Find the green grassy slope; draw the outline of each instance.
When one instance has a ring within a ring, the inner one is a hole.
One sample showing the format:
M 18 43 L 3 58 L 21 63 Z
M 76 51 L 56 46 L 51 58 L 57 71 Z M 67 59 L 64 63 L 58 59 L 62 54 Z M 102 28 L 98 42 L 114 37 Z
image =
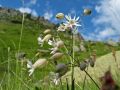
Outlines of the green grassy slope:
M 10 69 L 14 71 L 15 71 L 16 66 L 16 62 L 15 55 L 18 50 L 21 27 L 21 24 L 18 24 L 10 22 L 4 21 L 0 21 L 0 70 L 1 68 L 0 75 L 0 82 L 4 76 L 5 73 L 2 72 L 7 72 L 8 68 L 8 59 L 10 59 Z M 37 38 L 42 31 L 49 27 L 41 25 L 38 25 L 38 24 L 31 21 L 28 22 L 30 23 L 25 22 L 23 30 L 22 40 L 21 43 L 21 47 L 20 51 L 23 52 L 27 53 L 27 58 L 32 59 L 35 61 L 38 58 L 33 59 L 35 55 L 37 50 L 39 47 L 37 40 Z M 89 55 L 88 45 L 90 47 L 90 51 L 96 50 L 97 55 L 98 57 L 106 54 L 112 51 L 102 42 L 95 42 L 97 43 L 93 45 L 86 41 L 85 43 L 86 49 L 87 47 L 87 52 L 82 52 L 82 53 L 77 52 L 75 55 L 81 60 L 88 57 Z M 35 72 L 33 77 L 31 78 L 34 80 L 30 81 L 32 80 L 28 77 L 27 69 L 26 68 L 26 64 L 25 64 L 23 69 L 24 74 L 23 74 L 24 76 L 22 80 L 24 80 L 24 81 L 27 85 L 31 85 L 42 78 L 48 74 L 50 70 L 51 71 L 54 70 L 54 67 L 50 65 L 49 65 L 42 69 L 37 69 Z M 66 42 L 70 40 L 69 38 L 64 38 L 62 34 L 60 34 L 60 36 L 65 42 L 68 48 L 70 48 L 70 42 Z M 13 83 L 13 89 L 10 90 L 15 90 L 14 85 L 16 85 L 16 82 L 14 82 L 14 78 L 12 78 L 11 79 L 10 83 L 13 82 Z M 45 57 L 49 56 L 49 52 L 48 54 L 44 54 L 40 57 Z M 6 88 L 7 83 L 4 81 L 3 87 Z M 120 47 L 116 47 L 116 50 L 120 50 Z M 7 51 L 8 47 L 10 47 L 10 52 Z M 13 72 L 11 75 L 11 78 L 12 77 L 12 75 L 15 76 Z M 62 61 L 66 62 L 69 60 L 63 60 Z M 54 31 L 52 32 L 55 34 L 57 34 Z M 49 46 L 44 46 L 44 48 L 47 47 Z M 23 85 L 24 87 L 21 88 L 27 87 Z M 27 90 L 25 89 L 20 89 L 23 90 Z M 17 66 L 21 67 L 20 65 Z M 17 69 L 20 70 L 20 68 Z M 19 62 L 18 64 L 20 64 Z M 20 81 L 19 83 L 21 83 Z M 29 86 L 31 87 L 33 86 Z M 19 82 L 19 79 L 18 80 Z

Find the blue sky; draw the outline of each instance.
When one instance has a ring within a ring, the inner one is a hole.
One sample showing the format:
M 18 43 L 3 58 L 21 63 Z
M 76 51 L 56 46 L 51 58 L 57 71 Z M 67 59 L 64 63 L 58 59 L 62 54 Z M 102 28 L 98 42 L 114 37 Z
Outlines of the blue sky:
M 89 16 L 87 16 L 81 17 L 81 22 L 82 26 L 80 29 L 81 34 L 87 39 L 98 40 L 103 40 L 114 39 L 116 42 L 119 38 L 120 36 L 119 32 L 120 33 L 119 27 L 120 27 L 119 23 L 120 11 L 119 4 L 120 6 L 120 0 L 24 0 L 25 2 L 25 8 L 23 8 L 21 1 L 22 0 L 0 0 L 0 6 L 4 7 L 13 8 L 20 10 L 21 12 L 25 11 L 26 12 L 31 13 L 35 16 L 39 16 L 37 15 L 43 16 L 47 19 L 48 19 L 52 22 L 56 23 L 58 22 L 55 18 L 56 13 L 61 12 L 65 14 L 71 14 L 72 16 L 76 15 L 77 16 L 81 16 L 82 13 L 85 8 L 89 8 L 92 10 L 92 14 Z M 112 12 L 111 10 L 112 8 Z

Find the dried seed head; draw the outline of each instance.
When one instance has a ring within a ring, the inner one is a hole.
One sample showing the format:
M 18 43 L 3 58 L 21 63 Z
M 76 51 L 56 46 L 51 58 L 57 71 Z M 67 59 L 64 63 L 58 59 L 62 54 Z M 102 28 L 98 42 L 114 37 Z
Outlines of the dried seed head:
M 95 63 L 95 59 L 94 61 L 92 57 L 90 57 L 89 62 L 91 67 L 94 67 Z
M 85 64 L 86 62 L 86 67 L 90 66 L 89 65 L 89 59 L 84 60 Z
M 44 41 L 48 42 L 48 40 L 53 36 L 51 34 L 47 34 L 43 39 L 42 41 Z
M 62 13 L 58 13 L 56 16 L 57 19 L 63 19 L 64 18 L 64 14 Z
M 84 9 L 83 13 L 85 14 L 83 15 L 90 15 L 92 11 L 89 9 Z
M 51 30 L 49 29 L 47 29 L 42 33 L 47 34 L 51 32 Z
M 59 73 L 59 77 L 63 76 L 68 70 L 68 68 L 66 64 L 62 63 L 60 65 L 59 63 L 56 67 L 55 72 L 58 73 Z
M 45 59 L 38 59 L 33 65 L 33 67 L 34 69 L 39 67 L 43 67 L 46 63 L 47 65 L 47 60 Z
M 23 52 L 19 53 L 18 54 L 17 52 L 16 57 L 18 60 L 23 60 L 26 56 L 27 54 Z
M 60 59 L 63 55 L 63 53 L 60 53 L 58 52 L 56 53 L 49 58 L 51 59 L 55 59 L 53 60 L 57 59 Z
M 80 64 L 80 68 L 82 71 L 86 69 L 87 66 L 85 62 L 81 62 Z
M 56 45 L 59 49 L 59 47 L 63 47 L 64 46 L 64 42 L 60 40 L 61 41 L 57 41 Z

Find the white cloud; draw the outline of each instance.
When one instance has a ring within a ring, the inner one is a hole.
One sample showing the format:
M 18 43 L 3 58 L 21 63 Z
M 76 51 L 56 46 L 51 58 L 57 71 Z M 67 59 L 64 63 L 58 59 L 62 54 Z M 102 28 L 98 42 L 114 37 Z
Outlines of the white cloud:
M 53 16 L 53 15 L 52 11 L 46 11 L 44 14 L 44 18 L 50 20 Z
M 0 6 L 1 7 L 2 7 L 1 3 Z
M 26 3 L 27 8 L 28 7 L 32 5 L 36 5 L 37 4 L 37 0 L 30 0 L 28 1 L 26 0 L 25 5 Z
M 31 0 L 31 2 L 30 3 L 34 5 L 37 3 L 37 0 Z
M 92 22 L 93 22 L 96 27 L 96 29 L 94 33 L 95 35 L 90 37 L 95 38 L 99 38 L 103 40 L 107 38 L 112 38 L 114 36 L 116 37 L 120 35 L 120 24 L 119 26 L 120 18 L 120 0 L 103 0 L 101 1 L 100 1 L 99 5 L 96 6 L 95 9 L 98 14 L 97 17 L 93 18 Z M 117 37 L 116 39 L 118 39 Z M 96 35 L 98 36 L 95 36 Z
M 99 32 L 99 35 L 104 38 L 105 37 L 113 36 L 116 35 L 116 31 L 110 28 L 108 28 L 104 29 L 104 30 Z
M 21 13 L 31 13 L 33 11 L 29 8 L 26 8 L 20 7 L 19 10 Z
M 34 10 L 33 9 L 31 14 L 34 16 L 38 16 L 37 12 Z
M 31 15 L 35 16 L 38 16 L 37 12 L 34 10 L 33 9 L 20 7 L 18 10 L 23 13 L 33 14 Z

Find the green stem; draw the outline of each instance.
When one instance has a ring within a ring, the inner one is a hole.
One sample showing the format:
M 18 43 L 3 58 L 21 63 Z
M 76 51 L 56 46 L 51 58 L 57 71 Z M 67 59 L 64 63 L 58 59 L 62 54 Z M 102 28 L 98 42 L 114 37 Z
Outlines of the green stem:
M 24 12 L 23 11 L 22 18 L 22 23 L 20 32 L 20 36 L 19 41 L 18 50 L 17 54 L 19 54 L 21 48 L 21 44 L 23 33 L 24 24 L 25 16 Z M 16 59 L 16 74 L 19 75 L 18 72 L 18 65 L 19 67 L 18 63 L 18 59 Z M 21 62 L 20 75 L 21 79 L 22 77 L 22 72 L 23 74 L 22 70 L 22 66 L 23 66 Z M 19 85 L 19 89 L 17 90 L 21 90 L 21 87 L 22 83 L 20 81 Z M 23 6 L 24 8 L 24 0 L 21 0 Z M 17 76 L 16 78 L 16 84 L 17 82 Z
M 20 35 L 19 41 L 18 52 L 18 54 L 21 48 L 21 44 L 23 32 L 24 22 L 25 16 L 23 12 L 22 18 L 22 22 Z M 24 0 L 22 0 L 23 8 L 24 6 Z
M 9 59 L 10 61 L 9 55 L 10 51 L 10 47 L 8 47 L 8 83 L 7 90 L 9 90 L 10 86 L 9 83 L 10 85 L 10 64 Z
M 84 71 L 86 74 L 86 76 L 87 74 L 90 78 L 98 88 L 99 89 L 101 88 L 99 86 L 89 74 L 88 72 L 84 70 Z
M 73 57 L 71 61 L 72 64 L 71 65 L 72 74 L 71 74 L 71 84 L 73 84 L 73 80 L 74 80 L 74 66 L 73 66 L 74 65 L 74 48 L 73 48 L 75 44 L 75 41 L 74 41 L 74 35 L 72 34 L 72 56 Z M 73 86 L 71 85 L 71 86 Z M 72 87 L 71 88 L 72 89 Z

